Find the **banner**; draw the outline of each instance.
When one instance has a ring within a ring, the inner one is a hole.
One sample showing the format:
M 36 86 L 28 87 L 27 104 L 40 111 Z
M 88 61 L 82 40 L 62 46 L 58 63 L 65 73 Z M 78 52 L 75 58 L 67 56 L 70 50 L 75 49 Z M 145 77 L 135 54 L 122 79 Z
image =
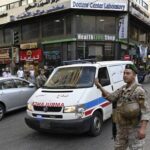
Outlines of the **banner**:
M 120 17 L 119 22 L 119 39 L 127 39 L 128 37 L 128 15 L 124 15 Z

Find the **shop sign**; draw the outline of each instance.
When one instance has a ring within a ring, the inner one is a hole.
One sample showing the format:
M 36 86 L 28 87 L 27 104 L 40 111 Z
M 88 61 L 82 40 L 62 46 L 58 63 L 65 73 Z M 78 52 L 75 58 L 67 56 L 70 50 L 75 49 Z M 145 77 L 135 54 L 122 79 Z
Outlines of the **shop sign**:
M 36 49 L 32 50 L 20 50 L 19 54 L 20 60 L 21 61 L 36 61 L 41 62 L 42 60 L 42 50 L 40 49 Z
M 6 64 L 10 62 L 10 59 L 9 50 L 10 52 L 9 48 L 3 48 L 5 49 L 0 49 L 0 63 L 2 64 Z
M 101 34 L 77 34 L 77 40 L 81 40 L 94 41 L 115 41 L 116 37 L 115 39 L 115 35 Z
M 46 14 L 57 11 L 62 10 L 66 7 L 62 4 L 58 5 L 55 6 L 51 7 L 50 7 L 46 9 L 39 9 L 32 11 L 27 11 L 23 12 L 17 16 L 12 16 L 14 15 L 10 16 L 10 21 L 14 21 L 26 18 L 38 16 Z
M 50 3 L 51 4 L 59 2 L 61 0 L 48 0 L 50 1 L 46 0 L 40 0 L 39 4 L 38 2 L 29 4 L 25 9 L 26 11 L 33 8 L 38 7 L 43 7 L 45 5 Z
M 35 42 L 36 43 L 32 43 L 20 44 L 20 48 L 23 49 L 33 49 L 37 48 L 37 43 Z
M 71 0 L 71 8 L 82 9 L 89 9 L 102 10 L 106 10 L 121 11 L 127 11 L 127 2 L 124 2 L 120 0 L 121 1 L 116 3 L 112 0 L 106 0 L 108 1 L 104 0 L 99 1 L 95 0 L 96 1 L 92 0 Z
M 127 39 L 128 33 L 127 35 L 128 29 L 128 15 L 124 15 L 120 17 L 119 22 L 119 39 Z

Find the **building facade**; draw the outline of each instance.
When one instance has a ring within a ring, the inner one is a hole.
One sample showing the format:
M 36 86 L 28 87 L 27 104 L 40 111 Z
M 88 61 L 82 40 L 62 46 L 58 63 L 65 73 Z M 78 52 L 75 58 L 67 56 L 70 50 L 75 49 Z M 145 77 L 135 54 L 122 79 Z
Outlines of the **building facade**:
M 147 58 L 150 40 L 150 15 L 148 11 L 149 6 L 144 0 L 70 0 L 25 0 L 19 1 L 15 0 L 8 3 L 4 3 L 0 8 L 0 65 L 25 65 L 27 66 L 31 64 L 37 67 L 44 65 L 55 66 L 61 65 L 62 61 L 69 60 L 80 59 L 95 58 L 98 60 L 131 59 L 131 60 L 139 58 L 145 61 Z M 14 44 L 14 33 L 17 33 L 18 41 Z

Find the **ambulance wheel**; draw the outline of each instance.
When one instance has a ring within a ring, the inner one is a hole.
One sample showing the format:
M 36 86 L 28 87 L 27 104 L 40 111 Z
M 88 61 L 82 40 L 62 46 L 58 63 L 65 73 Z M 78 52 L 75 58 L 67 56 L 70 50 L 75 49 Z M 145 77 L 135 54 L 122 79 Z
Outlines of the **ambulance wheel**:
M 94 136 L 93 137 L 100 135 L 102 127 L 103 122 L 102 115 L 99 111 L 95 111 L 97 112 L 94 112 L 93 117 L 92 115 L 91 126 L 89 132 L 90 136 Z
M 0 119 L 1 121 L 4 115 L 5 109 L 3 105 L 1 103 L 0 106 Z

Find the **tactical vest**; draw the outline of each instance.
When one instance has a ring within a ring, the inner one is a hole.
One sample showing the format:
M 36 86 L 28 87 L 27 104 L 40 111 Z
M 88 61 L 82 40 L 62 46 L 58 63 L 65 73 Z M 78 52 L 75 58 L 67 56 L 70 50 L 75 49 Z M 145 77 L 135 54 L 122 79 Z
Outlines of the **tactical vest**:
M 133 100 L 130 99 L 135 90 L 139 85 L 135 84 L 137 85 L 133 86 L 128 96 L 128 99 L 124 101 L 122 100 L 123 101 L 118 101 L 116 105 L 116 109 L 113 110 L 113 121 L 118 124 L 120 125 L 127 126 L 134 126 L 138 124 L 140 119 L 141 114 L 140 110 L 140 106 L 137 99 Z M 123 92 L 123 89 L 120 95 L 119 96 L 119 100 L 122 96 Z

